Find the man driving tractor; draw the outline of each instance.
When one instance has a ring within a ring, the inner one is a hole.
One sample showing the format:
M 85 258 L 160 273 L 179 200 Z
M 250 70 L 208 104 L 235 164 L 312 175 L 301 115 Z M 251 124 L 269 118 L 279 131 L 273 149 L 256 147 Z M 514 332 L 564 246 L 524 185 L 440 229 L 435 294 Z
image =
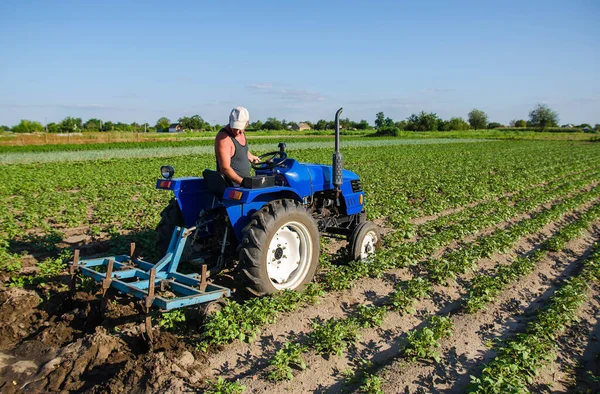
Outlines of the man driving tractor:
M 249 113 L 246 108 L 239 106 L 232 109 L 229 118 L 229 124 L 220 130 L 215 139 L 215 152 L 217 164 L 217 171 L 222 173 L 235 184 L 241 184 L 244 177 L 250 177 L 250 162 L 260 162 L 259 158 L 250 152 L 244 131 L 249 123 Z

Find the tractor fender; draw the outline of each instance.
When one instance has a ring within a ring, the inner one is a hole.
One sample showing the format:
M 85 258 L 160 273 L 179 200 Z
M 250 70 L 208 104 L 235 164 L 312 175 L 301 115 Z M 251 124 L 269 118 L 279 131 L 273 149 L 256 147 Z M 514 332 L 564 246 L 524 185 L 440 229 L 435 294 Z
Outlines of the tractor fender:
M 243 189 L 243 194 L 240 200 L 235 200 L 229 197 L 229 188 L 225 191 L 223 203 L 225 207 L 236 237 L 239 243 L 241 241 L 243 230 L 249 222 L 253 213 L 259 210 L 265 205 L 272 201 L 283 199 L 290 199 L 298 201 L 302 204 L 303 198 L 292 188 L 277 186 L 279 187 L 271 187 L 260 189 L 250 189 L 252 190 Z M 232 188 L 231 190 L 241 190 Z

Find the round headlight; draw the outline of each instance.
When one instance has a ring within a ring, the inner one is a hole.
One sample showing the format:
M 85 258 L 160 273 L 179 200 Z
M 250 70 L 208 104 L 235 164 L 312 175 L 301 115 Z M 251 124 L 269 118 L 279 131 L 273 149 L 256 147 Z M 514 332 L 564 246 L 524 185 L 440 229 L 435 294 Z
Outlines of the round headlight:
M 161 166 L 161 168 L 160 170 L 163 177 L 163 178 L 167 179 L 171 179 L 173 177 L 174 173 L 174 168 L 171 166 L 167 165 L 165 166 Z

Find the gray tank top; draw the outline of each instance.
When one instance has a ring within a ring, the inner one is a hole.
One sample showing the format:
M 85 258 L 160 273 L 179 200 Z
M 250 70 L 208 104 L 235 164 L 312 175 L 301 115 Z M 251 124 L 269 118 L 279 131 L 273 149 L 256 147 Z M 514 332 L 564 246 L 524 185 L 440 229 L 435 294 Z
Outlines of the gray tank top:
M 246 145 L 241 145 L 231 134 L 227 129 L 222 128 L 219 133 L 224 132 L 232 139 L 235 149 L 234 155 L 231 158 L 231 168 L 242 178 L 246 177 L 250 177 L 250 163 L 248 159 L 248 143 L 246 140 Z M 218 160 L 217 161 L 217 171 L 220 171 Z

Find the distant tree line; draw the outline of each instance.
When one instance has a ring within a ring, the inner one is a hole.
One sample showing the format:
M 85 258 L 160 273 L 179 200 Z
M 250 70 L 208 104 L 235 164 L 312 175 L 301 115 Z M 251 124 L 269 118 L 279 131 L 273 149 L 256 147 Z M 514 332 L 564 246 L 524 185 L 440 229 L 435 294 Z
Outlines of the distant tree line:
M 487 114 L 483 110 L 475 109 L 468 113 L 467 121 L 460 117 L 453 117 L 448 120 L 443 120 L 436 113 L 423 111 L 411 115 L 404 120 L 397 121 L 385 116 L 383 112 L 377 113 L 374 124 L 377 135 L 397 135 L 402 131 L 458 131 L 474 129 L 501 129 L 509 127 L 514 128 L 538 130 L 565 131 L 569 130 L 558 130 L 559 114 L 544 104 L 538 104 L 529 114 L 529 120 L 519 119 L 514 119 L 506 126 L 496 122 L 489 122 Z M 119 122 L 103 121 L 99 119 L 93 118 L 83 122 L 81 118 L 68 117 L 57 123 L 49 123 L 44 126 L 39 122 L 28 120 L 21 120 L 19 124 L 12 127 L 6 126 L 0 126 L 0 130 L 18 133 L 46 132 L 53 133 L 69 133 L 85 131 L 105 132 L 116 131 L 144 132 L 167 131 L 172 123 L 170 119 L 162 116 L 154 125 L 134 122 L 130 124 Z M 313 130 L 322 130 L 335 129 L 334 121 L 321 119 L 316 122 L 306 121 L 297 123 L 271 117 L 264 121 L 258 120 L 249 124 L 248 131 L 265 130 L 281 130 L 292 129 L 300 123 L 304 123 Z M 181 129 L 188 131 L 214 131 L 221 128 L 219 124 L 211 125 L 199 115 L 195 115 L 188 117 L 180 117 L 177 121 Z M 346 130 L 365 130 L 373 128 L 368 121 L 363 119 L 358 122 L 346 118 L 340 120 L 340 128 Z M 580 124 L 582 125 L 562 125 L 566 129 L 571 128 L 575 130 L 592 131 L 600 131 L 600 125 Z
M 402 131 L 457 131 L 473 129 L 475 130 L 488 129 L 504 129 L 508 127 L 501 124 L 497 122 L 488 122 L 488 115 L 483 111 L 478 109 L 474 109 L 469 113 L 466 121 L 460 117 L 454 117 L 447 120 L 443 120 L 433 112 L 429 113 L 422 111 L 420 113 L 411 115 L 405 120 L 396 122 L 392 119 L 385 116 L 383 112 L 379 112 L 376 116 L 375 123 L 377 134 L 384 135 L 397 135 Z M 509 127 L 528 129 L 539 131 L 558 131 L 559 114 L 544 104 L 538 104 L 529 114 L 529 120 L 517 119 L 511 121 Z M 565 125 L 561 128 L 571 128 L 584 131 L 600 131 L 600 124 L 595 124 L 594 128 L 588 124 L 582 124 L 577 126 L 571 125 Z

